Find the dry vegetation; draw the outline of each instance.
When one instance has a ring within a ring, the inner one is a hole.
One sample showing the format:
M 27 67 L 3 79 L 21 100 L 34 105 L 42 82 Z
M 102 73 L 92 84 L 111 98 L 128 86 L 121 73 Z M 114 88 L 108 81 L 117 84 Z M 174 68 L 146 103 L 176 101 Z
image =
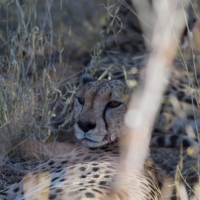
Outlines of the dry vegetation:
M 0 106 L 0 149 L 1 165 L 7 168 L 11 167 L 10 175 L 24 173 L 23 167 L 27 168 L 28 164 L 25 155 L 33 156 L 40 159 L 54 156 L 71 148 L 69 143 L 67 146 L 62 145 L 55 150 L 54 147 L 44 146 L 37 142 L 55 141 L 58 133 L 62 129 L 66 130 L 70 127 L 73 119 L 72 104 L 73 96 L 79 85 L 79 79 L 92 57 L 93 63 L 97 63 L 103 50 L 103 43 L 98 43 L 100 38 L 99 33 L 110 12 L 116 8 L 108 8 L 115 1 L 90 1 L 90 4 L 86 1 L 43 1 L 31 0 L 29 1 L 18 0 L 14 1 L 4 1 L 0 3 Z M 10 162 L 14 162 L 19 163 L 18 169 L 14 172 Z M 1 187 L 3 187 L 6 182 L 2 173 Z M 29 164 L 34 166 L 39 162 L 35 160 Z
M 103 16 L 106 12 L 102 5 L 98 2 L 92 2 L 86 8 L 86 2 L 80 1 L 61 1 L 57 2 L 51 1 L 18 1 L 0 3 L 1 4 L 1 17 L 0 21 L 1 37 L 1 110 L 1 140 L 3 144 L 1 147 L 2 156 L 8 153 L 13 147 L 17 145 L 28 137 L 35 138 L 45 141 L 52 132 L 56 132 L 56 130 L 52 130 L 52 117 L 55 118 L 54 109 L 57 100 L 59 103 L 59 112 L 62 108 L 62 121 L 56 118 L 54 129 L 57 129 L 59 124 L 63 122 L 63 115 L 67 121 L 68 124 L 71 120 L 71 115 L 69 111 L 71 110 L 71 100 L 78 84 L 78 79 L 83 72 L 85 65 L 89 62 L 92 49 L 99 38 L 98 34 L 103 20 L 105 20 Z
M 72 1 L 62 0 L 58 1 L 48 0 L 32 0 L 28 1 L 22 0 L 16 0 L 12 1 L 2 1 L 0 4 L 0 131 L 0 153 L 2 167 L 5 160 L 13 159 L 17 163 L 19 158 L 23 157 L 27 151 L 20 151 L 19 146 L 24 144 L 27 150 L 27 142 L 30 138 L 42 142 L 55 141 L 58 133 L 62 129 L 67 130 L 70 126 L 73 118 L 72 105 L 73 96 L 79 85 L 79 78 L 89 64 L 91 59 L 94 67 L 90 70 L 94 74 L 104 49 L 104 37 L 100 33 L 101 28 L 105 23 L 106 19 L 110 17 L 112 12 L 117 19 L 118 1 L 105 0 L 91 1 L 82 0 Z M 199 65 L 199 46 L 200 42 L 199 31 L 199 25 L 194 30 L 195 34 L 189 49 L 179 51 L 178 53 L 183 62 L 188 60 L 192 56 L 191 52 L 195 52 L 197 60 L 196 65 Z M 42 157 L 39 154 L 45 150 L 49 151 L 48 145 L 44 148 L 36 142 L 32 144 L 35 157 Z M 112 26 L 112 21 L 104 32 L 107 34 Z M 198 14 L 198 2 L 194 2 L 193 5 Z M 71 147 L 69 143 L 67 148 L 62 145 L 62 150 L 70 150 Z M 2 180 L 0 183 L 1 188 L 7 184 Z M 60 150 L 55 150 L 50 156 L 57 154 Z M 199 71 L 198 66 L 196 66 L 197 76 Z M 29 163 L 34 167 L 37 163 Z

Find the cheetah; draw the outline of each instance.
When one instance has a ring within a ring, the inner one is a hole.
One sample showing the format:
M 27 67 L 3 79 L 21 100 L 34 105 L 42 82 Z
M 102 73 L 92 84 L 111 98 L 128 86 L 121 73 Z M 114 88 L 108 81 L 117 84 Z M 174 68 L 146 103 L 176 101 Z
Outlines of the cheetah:
M 43 163 L 36 167 L 34 171 L 25 176 L 19 183 L 16 183 L 1 191 L 0 192 L 0 199 L 4 200 L 37 199 L 81 199 L 104 199 L 109 198 L 109 192 L 117 172 L 117 168 L 119 160 L 119 145 L 118 140 L 123 137 L 124 116 L 130 99 L 131 89 L 127 87 L 126 83 L 120 80 L 106 80 L 106 79 L 95 81 L 88 77 L 83 81 L 85 85 L 78 90 L 75 96 L 74 105 L 74 116 L 75 122 L 73 126 L 75 135 L 80 144 L 72 151 L 61 156 L 58 156 Z M 133 180 L 136 180 L 126 188 L 132 190 L 136 184 L 142 189 L 136 193 L 143 199 L 148 199 L 157 200 L 161 199 L 161 189 L 164 178 L 162 173 L 151 161 L 147 156 L 144 166 L 140 174 L 134 174 Z M 126 199 L 130 195 L 125 191 L 116 192 L 116 198 L 121 199 Z
M 123 121 L 124 117 L 130 97 L 131 89 L 129 89 L 125 83 L 119 80 L 101 80 L 94 82 L 92 81 L 88 83 L 77 92 L 74 104 L 75 115 L 74 132 L 75 135 L 81 145 L 71 152 L 61 156 L 51 159 L 35 168 L 35 170 L 24 177 L 21 182 L 14 184 L 0 192 L 0 199 L 45 199 L 102 199 L 109 198 L 109 192 L 117 172 L 117 165 L 119 161 L 119 148 L 118 141 L 123 135 Z M 161 188 L 163 180 L 163 175 L 159 169 L 153 164 L 149 158 L 147 158 L 140 175 L 134 173 L 134 185 L 140 186 L 141 190 L 136 192 L 143 199 L 161 199 Z M 177 92 L 176 85 L 180 85 L 175 82 L 175 88 L 172 83 L 170 86 L 170 94 L 176 92 L 178 99 L 191 101 L 189 97 L 182 94 L 180 90 Z M 127 199 L 129 194 L 125 191 L 117 191 L 116 198 L 123 199 Z M 173 124 L 169 127 L 175 132 L 179 132 L 180 128 L 174 130 L 178 126 Z M 134 189 L 130 183 L 126 190 Z M 160 119 L 163 123 L 163 114 Z M 165 113 L 166 106 L 163 109 Z M 132 67 L 132 63 L 128 63 Z M 157 142 L 158 137 L 156 140 L 152 140 Z

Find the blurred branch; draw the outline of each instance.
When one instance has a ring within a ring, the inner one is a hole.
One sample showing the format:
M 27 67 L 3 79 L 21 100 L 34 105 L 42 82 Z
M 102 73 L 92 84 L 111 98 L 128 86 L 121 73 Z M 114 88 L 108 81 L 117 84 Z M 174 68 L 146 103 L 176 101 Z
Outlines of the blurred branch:
M 132 97 L 125 119 L 125 131 L 127 136 L 122 143 L 122 154 L 121 158 L 119 175 L 114 186 L 111 196 L 112 197 L 122 189 L 124 184 L 132 188 L 130 190 L 125 192 L 129 194 L 129 199 L 142 199 L 133 191 L 140 191 L 141 189 L 134 181 L 134 174 L 140 174 L 143 169 L 144 162 L 147 157 L 149 150 L 148 150 L 151 133 L 155 118 L 160 106 L 161 99 L 166 87 L 170 72 L 170 67 L 176 54 L 178 46 L 178 40 L 183 30 L 185 24 L 183 8 L 187 7 L 189 1 L 184 1 L 180 2 L 177 0 L 159 1 L 155 1 L 154 9 L 155 13 L 154 14 L 145 0 L 132 0 L 139 14 L 140 18 L 149 23 L 154 28 L 152 33 L 149 29 L 145 28 L 145 25 L 141 22 L 142 27 L 145 34 L 151 41 L 152 52 L 147 63 L 145 75 L 145 79 L 141 81 L 139 87 Z

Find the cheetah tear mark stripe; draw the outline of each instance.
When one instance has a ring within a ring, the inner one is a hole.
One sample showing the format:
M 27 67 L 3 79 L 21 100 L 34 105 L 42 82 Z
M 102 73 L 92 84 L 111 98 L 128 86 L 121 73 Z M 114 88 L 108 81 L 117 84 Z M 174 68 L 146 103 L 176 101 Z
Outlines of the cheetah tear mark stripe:
M 105 124 L 105 128 L 108 132 L 108 125 L 106 121 L 105 114 L 106 116 L 106 112 L 108 108 L 108 106 L 106 105 L 103 111 L 103 119 Z

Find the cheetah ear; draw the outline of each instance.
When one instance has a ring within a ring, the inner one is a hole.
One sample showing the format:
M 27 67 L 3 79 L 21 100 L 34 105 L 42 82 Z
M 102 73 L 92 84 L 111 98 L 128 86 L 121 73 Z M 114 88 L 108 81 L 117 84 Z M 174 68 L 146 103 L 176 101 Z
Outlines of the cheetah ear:
M 84 85 L 90 82 L 91 82 L 95 81 L 91 75 L 87 73 L 85 73 L 84 75 L 83 73 L 81 80 L 82 78 L 82 85 Z

